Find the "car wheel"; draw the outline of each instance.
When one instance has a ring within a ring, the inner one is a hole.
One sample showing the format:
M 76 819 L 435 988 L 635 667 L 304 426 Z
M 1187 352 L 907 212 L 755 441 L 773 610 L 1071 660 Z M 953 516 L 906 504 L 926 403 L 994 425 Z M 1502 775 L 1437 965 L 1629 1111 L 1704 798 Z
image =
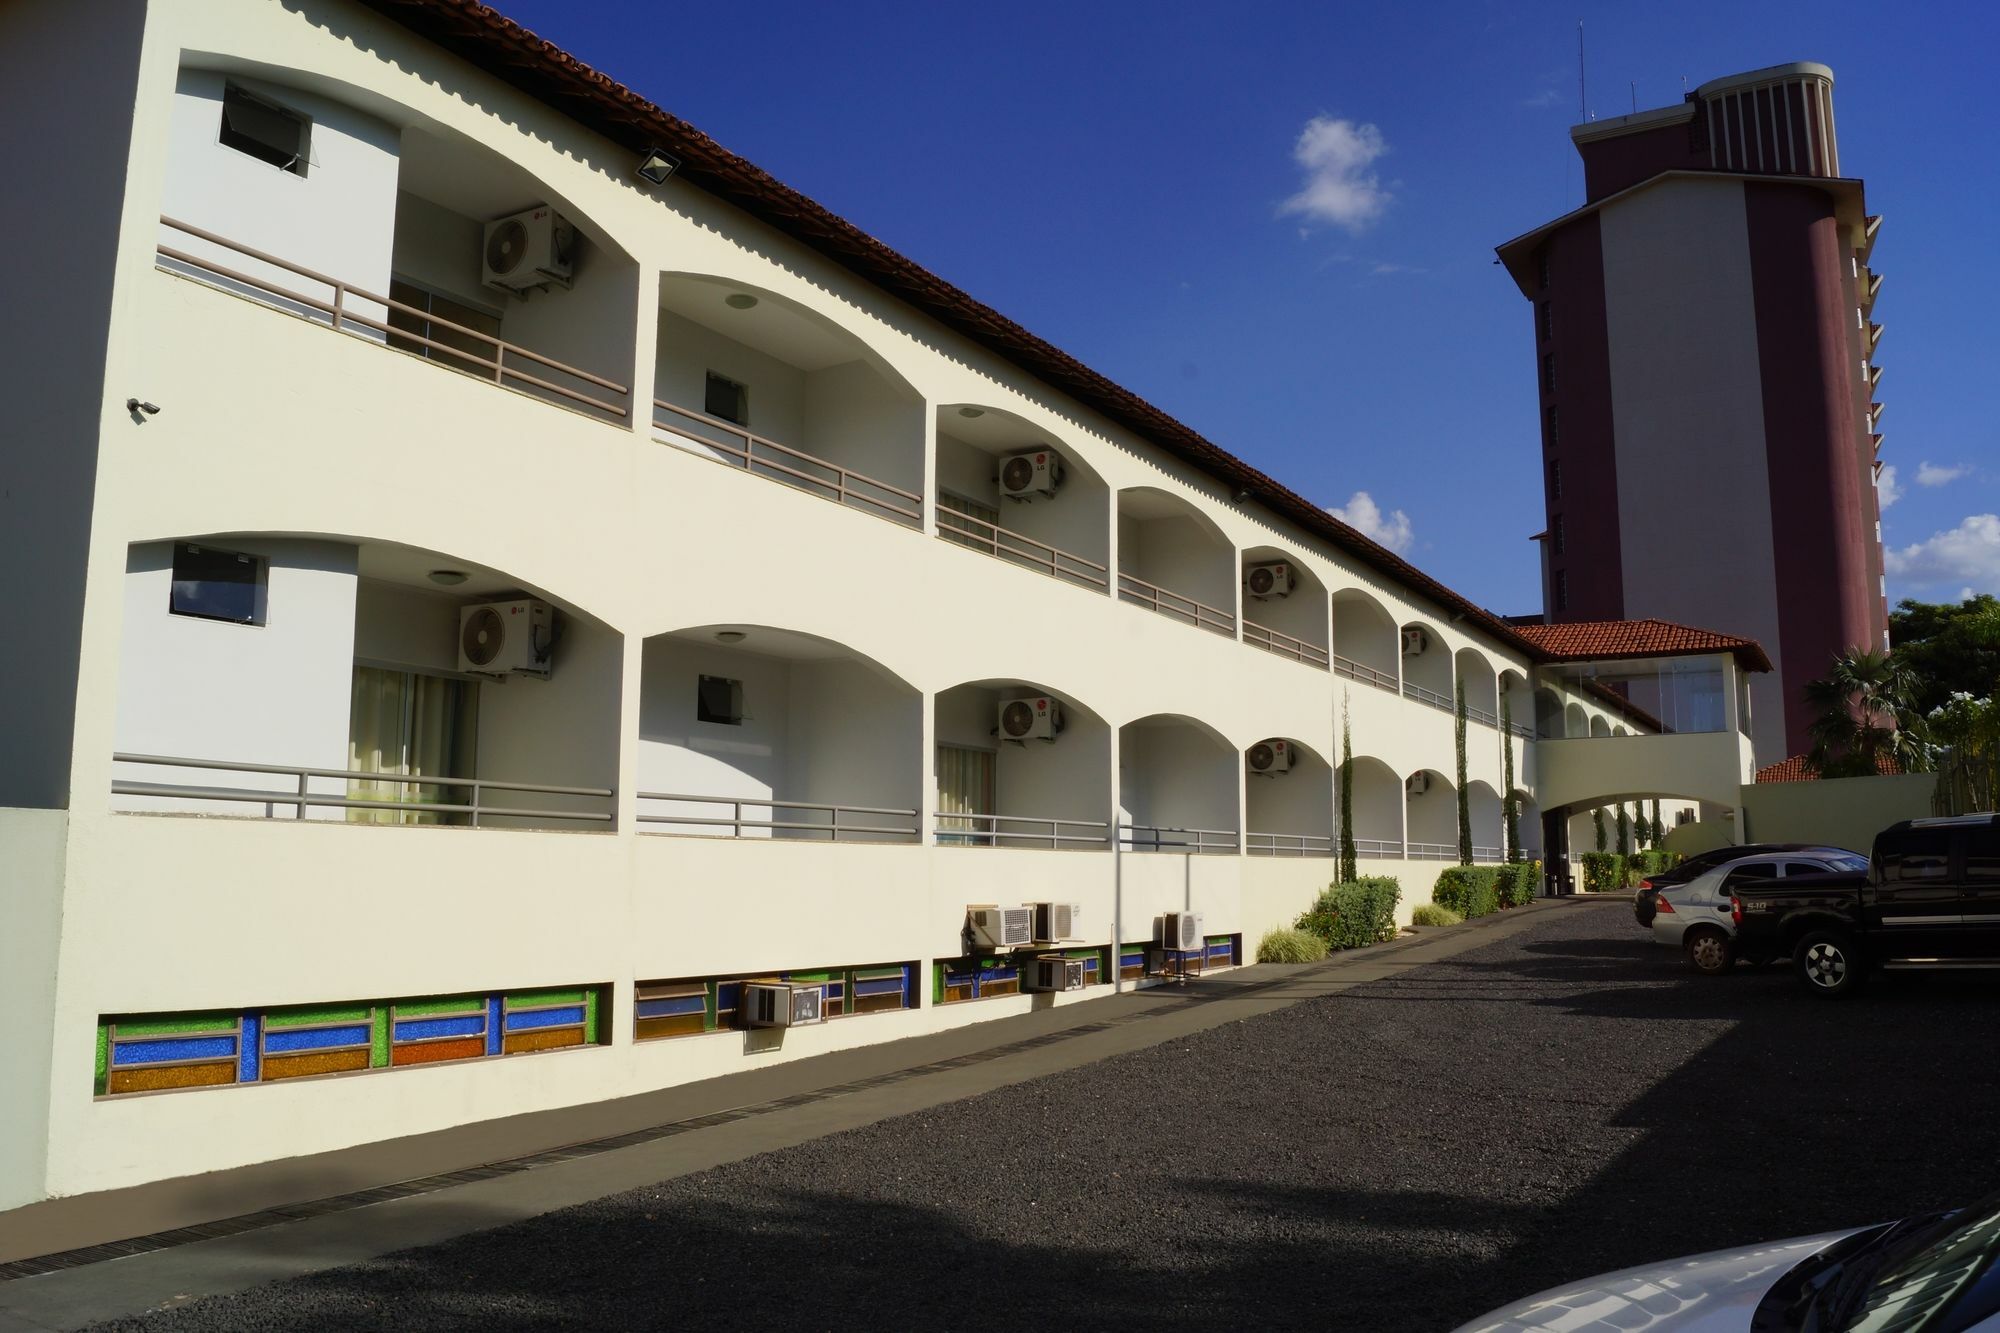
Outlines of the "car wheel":
M 1852 939 L 1842 931 L 1825 929 L 1810 932 L 1800 940 L 1794 952 L 1794 962 L 1800 979 L 1813 994 L 1829 999 L 1846 997 L 1860 986 L 1865 976 L 1863 961 Z
M 1702 929 L 1691 932 L 1684 942 L 1684 948 L 1692 966 L 1703 975 L 1719 976 L 1728 972 L 1736 960 L 1732 942 L 1718 930 Z

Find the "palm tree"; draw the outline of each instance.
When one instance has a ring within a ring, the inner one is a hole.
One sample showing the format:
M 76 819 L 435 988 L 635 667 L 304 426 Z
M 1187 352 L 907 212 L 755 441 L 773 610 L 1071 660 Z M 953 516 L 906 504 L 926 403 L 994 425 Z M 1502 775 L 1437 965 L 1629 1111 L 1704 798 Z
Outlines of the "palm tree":
M 1824 777 L 1863 776 L 1877 774 L 1884 759 L 1905 773 L 1929 769 L 1929 746 L 1925 743 L 1922 719 L 1912 707 L 1920 682 L 1909 666 L 1885 652 L 1857 651 L 1835 656 L 1828 675 L 1805 686 L 1805 700 L 1815 715 L 1808 729 L 1813 741 L 1807 765 Z

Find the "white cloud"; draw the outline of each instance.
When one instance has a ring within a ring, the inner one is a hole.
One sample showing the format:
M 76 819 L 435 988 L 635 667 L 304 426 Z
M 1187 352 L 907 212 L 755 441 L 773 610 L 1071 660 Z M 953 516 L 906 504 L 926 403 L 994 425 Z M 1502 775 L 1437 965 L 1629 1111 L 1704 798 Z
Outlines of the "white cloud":
M 2000 515 L 1988 514 L 1968 516 L 1954 529 L 1938 532 L 1926 541 L 1884 552 L 1887 573 L 1914 586 L 1927 587 L 1958 583 L 2000 591 Z
M 1926 487 L 1942 487 L 1970 473 L 1972 469 L 1969 465 L 1936 465 L 1924 460 L 1919 466 L 1916 479 L 1919 485 Z
M 1390 200 L 1390 191 L 1370 168 L 1389 149 L 1379 129 L 1372 124 L 1317 115 L 1306 123 L 1293 149 L 1293 158 L 1306 175 L 1301 189 L 1281 206 L 1280 215 L 1300 214 L 1310 220 L 1331 223 L 1357 233 L 1381 216 Z
M 1880 509 L 1885 510 L 1897 502 L 1902 494 L 1895 465 L 1891 464 L 1882 467 L 1877 477 L 1878 505 Z
M 1399 509 L 1385 515 L 1368 491 L 1356 491 L 1345 507 L 1328 507 L 1328 513 L 1398 554 L 1408 554 L 1414 543 L 1413 529 L 1407 514 Z
M 1554 88 L 1544 90 L 1531 98 L 1522 100 L 1521 106 L 1529 108 L 1540 109 L 1553 107 L 1559 104 L 1563 99 L 1563 95 Z

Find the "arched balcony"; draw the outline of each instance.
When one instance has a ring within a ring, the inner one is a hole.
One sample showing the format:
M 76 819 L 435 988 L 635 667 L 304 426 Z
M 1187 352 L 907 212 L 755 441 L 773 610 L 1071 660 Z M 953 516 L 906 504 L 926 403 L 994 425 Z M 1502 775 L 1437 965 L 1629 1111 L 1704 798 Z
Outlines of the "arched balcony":
M 1505 842 L 1503 801 L 1497 790 L 1481 779 L 1468 782 L 1466 790 L 1473 860 L 1480 863 L 1497 863 L 1503 859 Z
M 1293 739 L 1274 736 L 1258 743 L 1245 752 L 1245 849 L 1252 855 L 1325 856 L 1333 854 L 1333 770 L 1325 758 Z
M 1509 668 L 1500 672 L 1499 693 L 1503 705 L 1502 716 L 1509 723 L 1512 735 L 1524 739 L 1534 739 L 1537 735 L 1537 704 L 1535 692 L 1522 672 Z
M 1495 728 L 1499 726 L 1499 704 L 1498 681 L 1491 663 L 1480 651 L 1469 647 L 1458 650 L 1454 658 L 1456 677 L 1464 684 L 1468 721 Z
M 1405 782 L 1389 765 L 1374 757 L 1356 755 L 1349 769 L 1353 788 L 1351 798 L 1353 840 L 1358 858 L 1400 859 L 1404 857 Z
M 1094 591 L 1109 591 L 1110 504 L 1108 486 L 1072 449 L 1052 444 L 1047 434 L 1010 412 L 976 404 L 953 404 L 937 410 L 935 471 L 937 535 L 942 539 Z
M 1589 716 L 1581 703 L 1573 701 L 1566 705 L 1564 712 L 1564 737 L 1571 739 L 1588 737 L 1591 733 L 1591 725 Z
M 1234 638 L 1237 632 L 1236 600 L 1237 564 L 1233 547 L 1218 527 L 1190 503 L 1161 489 L 1135 486 L 1118 492 L 1118 597 L 1123 600 L 1196 627 Z
M 1346 588 L 1335 591 L 1331 601 L 1333 670 L 1336 674 L 1396 693 L 1400 687 L 1400 641 L 1396 620 L 1379 601 L 1363 590 Z
M 1596 738 L 1608 737 L 1612 735 L 1611 723 L 1601 714 L 1591 714 L 1589 721 L 1589 736 Z
M 1288 552 L 1267 545 L 1242 551 L 1243 641 L 1304 665 L 1325 669 L 1329 668 L 1329 600 L 1324 584 Z
M 1225 738 L 1203 723 L 1181 715 L 1156 715 L 1125 724 L 1119 732 L 1120 836 L 1127 847 L 1138 852 L 1206 853 L 1235 854 L 1239 849 L 1238 815 L 1243 770 L 1241 754 Z
M 1566 727 L 1564 707 L 1560 694 L 1547 687 L 1539 687 L 1533 693 L 1535 738 L 1543 740 L 1558 740 L 1566 737 Z
M 660 277 L 653 423 L 657 437 L 708 458 L 871 515 L 921 528 L 926 424 L 923 398 L 858 338 L 828 319 L 768 290 L 706 275 L 671 272 Z
M 1408 856 L 1413 859 L 1456 860 L 1459 853 L 1455 786 L 1447 776 L 1434 770 L 1419 770 L 1407 779 L 1405 785 L 1405 824 Z
M 921 693 L 874 661 L 836 642 L 780 628 L 754 625 L 710 625 L 654 635 L 644 643 L 637 759 L 638 821 L 643 831 L 693 836 L 850 842 L 919 841 Z
M 937 794 L 935 842 L 948 846 L 1104 850 L 1110 847 L 1111 731 L 1102 717 L 1035 681 L 989 680 L 955 686 L 935 695 L 933 777 Z
M 112 805 L 121 810 L 412 825 L 610 829 L 615 819 L 623 637 L 585 612 L 503 571 L 432 551 L 370 540 L 236 533 L 132 545 L 127 553 Z
M 1435 628 L 1421 622 L 1411 622 L 1401 626 L 1402 692 L 1405 696 L 1446 712 L 1455 712 L 1455 675 L 1453 654 Z
M 1526 791 L 1517 789 L 1515 794 L 1516 800 L 1518 835 L 1517 855 L 1523 860 L 1541 859 L 1543 845 L 1542 812 L 1534 797 Z

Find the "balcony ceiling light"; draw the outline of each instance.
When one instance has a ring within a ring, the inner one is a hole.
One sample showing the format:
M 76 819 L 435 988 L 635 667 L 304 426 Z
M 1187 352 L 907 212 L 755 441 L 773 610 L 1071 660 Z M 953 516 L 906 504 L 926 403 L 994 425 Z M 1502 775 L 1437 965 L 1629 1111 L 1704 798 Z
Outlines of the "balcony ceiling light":
M 714 637 L 718 642 L 728 644 L 740 643 L 747 638 L 747 634 L 740 630 L 723 630 L 716 633 Z
M 441 586 L 455 586 L 465 583 L 469 576 L 463 571 L 451 569 L 437 569 L 429 571 L 427 576 L 432 582 Z
M 984 409 L 968 406 L 963 406 L 958 409 L 958 413 L 962 418 L 975 419 L 984 415 Z
M 726 296 L 725 303 L 732 308 L 740 310 L 750 310 L 759 304 L 759 297 L 748 293 L 738 292 Z

